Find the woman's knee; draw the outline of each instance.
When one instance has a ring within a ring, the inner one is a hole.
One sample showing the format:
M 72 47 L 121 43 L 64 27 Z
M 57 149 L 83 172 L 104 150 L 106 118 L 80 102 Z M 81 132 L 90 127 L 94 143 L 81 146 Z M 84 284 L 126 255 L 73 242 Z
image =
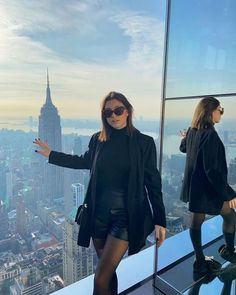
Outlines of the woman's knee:
M 191 223 L 190 227 L 193 229 L 197 229 L 200 230 L 203 223 L 205 219 L 205 214 L 203 213 L 192 213 Z
M 225 201 L 223 204 L 223 205 L 221 209 L 220 215 L 223 217 L 225 215 L 227 215 L 231 213 L 232 211 L 232 210 L 229 206 L 229 202 Z
M 235 224 L 235 213 L 233 209 L 230 209 L 230 211 L 226 213 L 225 212 L 222 214 L 221 215 L 223 219 L 225 224 L 231 226 L 233 226 L 234 228 Z

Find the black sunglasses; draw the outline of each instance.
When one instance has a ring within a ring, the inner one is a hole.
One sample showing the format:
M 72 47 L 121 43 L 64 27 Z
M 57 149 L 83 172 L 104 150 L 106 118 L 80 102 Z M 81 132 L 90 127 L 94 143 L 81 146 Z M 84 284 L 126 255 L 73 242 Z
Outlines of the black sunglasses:
M 102 112 L 104 117 L 106 118 L 110 118 L 111 117 L 113 113 L 118 116 L 120 116 L 124 113 L 125 109 L 125 107 L 123 106 L 119 106 L 121 107 L 118 107 L 112 110 L 113 109 L 108 108 L 103 110 L 103 112 Z
M 218 107 L 217 109 L 220 113 L 222 116 L 224 113 L 224 108 L 222 107 Z

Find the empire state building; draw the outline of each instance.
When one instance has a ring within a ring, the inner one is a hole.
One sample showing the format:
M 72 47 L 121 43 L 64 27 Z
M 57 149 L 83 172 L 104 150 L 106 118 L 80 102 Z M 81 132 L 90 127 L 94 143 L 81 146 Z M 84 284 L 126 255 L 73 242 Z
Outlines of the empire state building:
M 38 133 L 40 140 L 47 141 L 52 150 L 61 151 L 62 147 L 61 132 L 60 117 L 57 109 L 52 102 L 49 83 L 49 77 L 47 71 L 47 79 L 46 100 L 45 104 L 42 106 L 39 117 L 39 126 Z M 41 194 L 42 199 L 45 203 L 49 205 L 53 204 L 53 200 L 63 197 L 63 168 L 48 164 L 48 163 L 45 159 L 41 159 L 40 167 L 42 175 L 42 184 L 41 188 L 42 196 Z

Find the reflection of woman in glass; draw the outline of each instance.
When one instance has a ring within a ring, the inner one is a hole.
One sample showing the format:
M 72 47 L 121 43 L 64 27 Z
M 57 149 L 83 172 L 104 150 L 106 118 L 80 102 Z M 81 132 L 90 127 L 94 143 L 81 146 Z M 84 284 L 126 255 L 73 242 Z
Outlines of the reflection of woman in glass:
M 236 264 L 231 263 L 226 266 L 221 268 L 217 273 L 213 274 L 209 274 L 209 276 L 206 276 L 202 279 L 198 281 L 189 289 L 187 294 L 190 295 L 210 294 L 209 290 L 213 290 L 215 284 L 215 289 L 218 291 L 217 294 L 224 295 L 230 295 L 234 293 L 235 294 L 232 289 L 233 282 L 236 278 Z M 200 290 L 202 285 L 204 285 L 208 284 L 211 283 L 209 289 L 205 286 L 205 290 Z M 223 284 L 222 288 L 219 283 L 218 279 L 223 283 Z M 221 288 L 221 294 L 220 292 L 219 294 L 220 290 Z
M 215 266 L 214 261 L 204 256 L 202 247 L 201 236 L 201 227 L 205 219 L 205 214 L 216 215 L 220 214 L 223 218 L 223 232 L 226 244 L 219 249 L 221 256 L 225 259 L 231 262 L 236 262 L 236 255 L 234 251 L 235 223 L 235 213 L 232 208 L 236 208 L 236 194 L 232 188 L 227 184 L 227 169 L 225 151 L 224 146 L 215 129 L 214 124 L 219 122 L 224 111 L 217 99 L 213 97 L 207 97 L 202 99 L 196 107 L 191 126 L 188 130 L 186 136 L 181 140 L 180 150 L 187 154 L 181 198 L 184 202 L 189 202 L 189 209 L 192 213 L 192 217 L 190 229 L 190 235 L 196 257 L 193 267 L 195 273 L 204 275 Z
M 129 247 L 129 254 L 137 253 L 144 245 L 147 237 L 155 227 L 156 235 L 160 246 L 165 237 L 165 231 L 166 221 L 161 189 L 161 179 L 157 169 L 156 148 L 152 138 L 139 132 L 132 124 L 133 107 L 122 93 L 110 92 L 103 101 L 101 114 L 103 126 L 102 131 L 93 135 L 90 141 L 88 151 L 82 156 L 74 156 L 52 151 L 46 143 L 36 139 L 34 143 L 42 147 L 37 152 L 49 158 L 49 163 L 65 167 L 79 169 L 90 169 L 91 175 L 84 203 L 77 219 L 80 225 L 78 240 L 78 245 L 88 247 L 91 236 L 99 259 L 95 274 L 94 287 L 94 295 L 104 295 L 117 294 L 117 279 L 115 271 L 120 261 Z M 149 200 L 152 206 L 152 212 L 149 204 Z

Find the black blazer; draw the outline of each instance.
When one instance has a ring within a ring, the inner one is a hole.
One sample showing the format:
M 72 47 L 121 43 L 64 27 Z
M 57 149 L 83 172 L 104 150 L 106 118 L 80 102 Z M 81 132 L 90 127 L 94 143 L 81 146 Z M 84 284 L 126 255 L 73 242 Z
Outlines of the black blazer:
M 219 214 L 224 201 L 228 201 L 236 197 L 236 194 L 232 188 L 228 185 L 227 178 L 227 166 L 224 146 L 222 142 L 214 128 L 199 129 L 193 128 L 189 128 L 186 137 L 181 141 L 180 150 L 185 153 L 187 153 L 181 197 L 181 200 L 185 202 L 189 202 L 189 210 L 193 212 L 215 215 Z
M 146 238 L 153 230 L 155 224 L 166 227 L 165 210 L 162 197 L 161 184 L 161 178 L 157 168 L 156 150 L 154 141 L 152 137 L 143 134 L 136 130 L 129 138 L 130 170 L 128 182 L 128 191 L 126 201 L 128 216 L 129 250 L 129 255 L 136 253 L 145 245 Z M 65 167 L 77 169 L 90 169 L 90 179 L 83 206 L 83 212 L 80 217 L 80 226 L 78 238 L 78 245 L 88 247 L 90 241 L 96 194 L 97 168 L 97 158 L 101 150 L 105 143 L 98 140 L 99 133 L 95 133 L 92 137 L 89 144 L 89 149 L 82 156 L 64 154 L 59 152 L 52 151 L 49 156 L 49 163 Z

